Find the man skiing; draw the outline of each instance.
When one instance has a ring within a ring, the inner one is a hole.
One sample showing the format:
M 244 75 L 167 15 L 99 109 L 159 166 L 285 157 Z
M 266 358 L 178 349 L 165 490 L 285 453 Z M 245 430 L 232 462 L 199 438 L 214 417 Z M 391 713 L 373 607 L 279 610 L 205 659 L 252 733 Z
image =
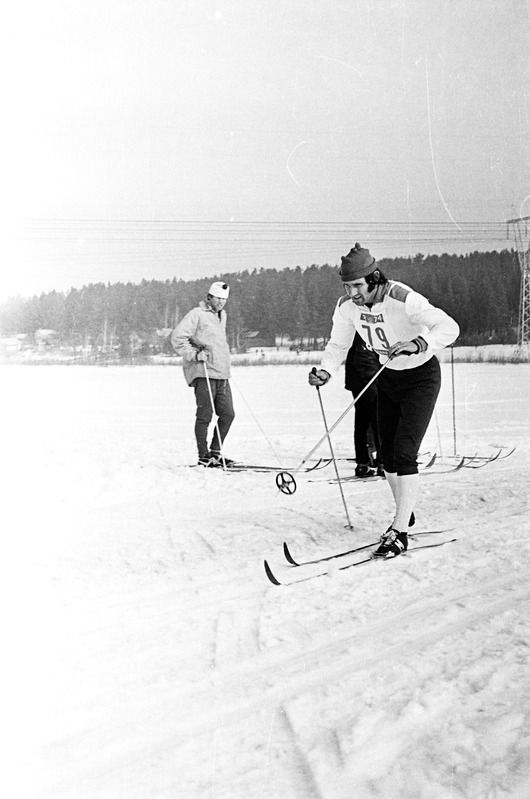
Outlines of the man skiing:
M 186 314 L 171 334 L 171 343 L 176 352 L 181 354 L 184 376 L 189 386 L 194 388 L 196 403 L 195 435 L 197 444 L 199 465 L 207 467 L 229 466 L 235 463 L 223 455 L 223 443 L 234 419 L 234 411 L 230 383 L 230 352 L 226 336 L 226 312 L 224 308 L 229 296 L 229 286 L 222 282 L 215 282 L 210 286 L 206 299 Z M 208 429 L 214 413 L 217 418 L 210 447 L 208 447 Z
M 320 369 L 308 375 L 310 385 L 325 385 L 342 364 L 357 330 L 367 346 L 378 354 L 380 363 L 386 367 L 378 377 L 378 427 L 380 443 L 380 459 L 395 502 L 395 512 L 391 525 L 382 535 L 373 557 L 393 557 L 407 550 L 408 544 L 407 531 L 414 518 L 413 514 L 419 487 L 417 454 L 433 413 L 441 382 L 440 364 L 433 353 L 453 343 L 459 334 L 458 324 L 442 310 L 431 305 L 427 299 L 407 286 L 384 276 L 370 252 L 356 243 L 348 255 L 341 258 L 340 276 L 347 294 L 340 298 L 335 309 L 330 340 L 325 349 Z

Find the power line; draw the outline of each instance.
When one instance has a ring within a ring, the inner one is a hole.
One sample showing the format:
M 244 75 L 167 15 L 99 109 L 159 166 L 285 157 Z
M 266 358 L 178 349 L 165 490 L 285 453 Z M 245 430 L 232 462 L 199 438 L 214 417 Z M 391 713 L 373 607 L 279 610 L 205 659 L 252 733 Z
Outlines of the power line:
M 303 223 L 253 222 L 199 222 L 130 220 L 126 221 L 112 220 L 25 220 L 12 237 L 15 241 L 58 243 L 74 242 L 78 244 L 95 243 L 134 245 L 193 244 L 216 242 L 228 245 L 240 245 L 250 241 L 269 245 L 274 242 L 292 246 L 323 244 L 336 244 L 337 240 L 347 236 L 349 241 L 355 238 L 363 239 L 370 243 L 389 243 L 498 242 L 506 239 L 505 223 L 462 223 L 457 233 L 453 225 L 445 223 Z

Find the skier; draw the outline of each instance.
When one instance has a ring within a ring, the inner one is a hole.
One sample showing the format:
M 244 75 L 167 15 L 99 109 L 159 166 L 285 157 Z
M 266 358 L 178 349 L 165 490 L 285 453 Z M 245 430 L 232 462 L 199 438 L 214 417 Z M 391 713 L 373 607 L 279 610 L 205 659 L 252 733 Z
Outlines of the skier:
M 375 382 L 364 392 L 355 406 L 354 419 L 354 441 L 356 465 L 355 470 L 355 476 L 360 478 L 371 477 L 375 475 L 384 476 L 384 472 L 379 459 L 379 440 L 377 422 L 377 387 Z M 376 353 L 368 349 L 359 334 L 355 333 L 354 339 L 346 357 L 345 370 L 345 388 L 352 393 L 353 397 L 357 396 L 379 369 L 379 361 Z M 374 462 L 371 453 L 376 450 L 376 458 Z
M 206 299 L 186 314 L 171 334 L 171 343 L 175 351 L 182 355 L 183 372 L 188 385 L 194 389 L 196 402 L 196 417 L 194 430 L 197 444 L 199 465 L 209 468 L 234 465 L 234 461 L 225 457 L 222 451 L 224 441 L 235 417 L 230 384 L 230 352 L 226 336 L 226 312 L 224 308 L 229 296 L 229 286 L 222 282 L 215 282 L 210 286 Z M 208 446 L 208 429 L 215 410 L 217 418 L 210 448 Z
M 369 349 L 377 353 L 380 363 L 386 366 L 378 378 L 378 423 L 381 462 L 395 502 L 395 512 L 391 525 L 381 536 L 378 548 L 373 553 L 375 557 L 395 557 L 408 549 L 408 526 L 413 523 L 419 484 L 417 454 L 433 413 L 441 382 L 440 364 L 433 353 L 453 343 L 459 334 L 458 324 L 442 310 L 433 306 L 426 298 L 400 282 L 386 279 L 370 252 L 356 243 L 347 256 L 342 256 L 339 274 L 347 294 L 340 298 L 334 311 L 331 337 L 325 349 L 320 368 L 309 374 L 309 385 L 324 385 L 340 367 L 357 331 Z

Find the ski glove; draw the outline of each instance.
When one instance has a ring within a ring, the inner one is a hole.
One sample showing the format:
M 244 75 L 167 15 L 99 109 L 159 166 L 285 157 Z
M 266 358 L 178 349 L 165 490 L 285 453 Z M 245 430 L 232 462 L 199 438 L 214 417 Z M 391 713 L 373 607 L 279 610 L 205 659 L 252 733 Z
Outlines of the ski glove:
M 331 375 L 325 370 L 317 370 L 315 366 L 309 374 L 308 381 L 311 386 L 321 386 L 327 383 L 330 379 Z
M 413 354 L 417 354 L 423 352 L 427 349 L 427 342 L 420 336 L 410 341 L 399 341 L 391 346 L 388 352 L 388 356 L 390 359 L 399 355 L 405 355 L 409 356 Z
M 201 350 L 197 352 L 196 356 L 196 360 L 199 362 L 208 362 L 209 359 L 208 354 L 205 350 Z

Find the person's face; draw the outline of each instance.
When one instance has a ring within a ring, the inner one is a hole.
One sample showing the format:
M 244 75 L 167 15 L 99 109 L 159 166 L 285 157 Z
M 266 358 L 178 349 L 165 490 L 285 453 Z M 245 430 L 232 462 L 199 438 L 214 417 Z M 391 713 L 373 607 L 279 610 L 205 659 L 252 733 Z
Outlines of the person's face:
M 371 299 L 375 293 L 376 287 L 370 290 L 365 277 L 364 277 L 351 281 L 343 282 L 343 285 L 348 295 L 356 305 L 363 305 Z
M 220 298 L 210 295 L 208 299 L 210 305 L 215 312 L 220 312 L 224 307 L 226 303 L 227 299 L 225 298 Z

